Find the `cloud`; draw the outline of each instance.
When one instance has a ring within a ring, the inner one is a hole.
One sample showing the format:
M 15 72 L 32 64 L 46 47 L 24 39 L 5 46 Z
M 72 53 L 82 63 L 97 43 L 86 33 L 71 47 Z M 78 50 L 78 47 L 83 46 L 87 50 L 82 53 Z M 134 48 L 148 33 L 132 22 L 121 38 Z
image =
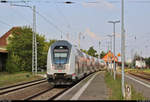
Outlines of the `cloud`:
M 100 1 L 104 1 L 102 3 L 107 7 L 112 9 L 113 8 L 115 7 L 113 4 L 103 0 Z
M 106 8 L 104 7 L 111 9 L 113 9 L 115 6 L 111 3 L 104 0 L 96 0 L 98 1 L 90 2 L 85 2 L 81 4 L 85 7 L 101 7 Z
M 96 33 L 89 31 L 91 30 L 87 28 L 85 31 L 85 35 L 86 34 L 92 38 L 96 40 L 103 40 L 104 38 L 105 37 L 100 37 L 95 34 Z

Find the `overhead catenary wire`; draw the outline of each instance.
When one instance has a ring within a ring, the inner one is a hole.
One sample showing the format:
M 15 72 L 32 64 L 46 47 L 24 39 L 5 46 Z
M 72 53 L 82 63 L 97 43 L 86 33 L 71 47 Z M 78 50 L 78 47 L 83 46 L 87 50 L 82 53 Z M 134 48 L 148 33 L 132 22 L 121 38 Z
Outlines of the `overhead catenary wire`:
M 14 26 L 12 25 L 11 25 L 1 20 L 0 19 L 0 23 L 10 27 L 10 26 Z
M 58 12 L 62 17 L 64 20 L 66 24 L 67 22 L 67 27 L 70 28 L 71 28 L 71 26 L 69 20 L 67 18 L 59 8 L 56 4 L 56 7 L 55 7 Z
M 60 32 L 61 34 L 64 33 L 58 26 L 53 23 L 48 19 L 40 13 L 37 11 L 35 11 L 36 13 L 48 23 Z M 2 0 L 0 2 L 1 3 L 10 3 L 12 6 L 12 1 Z M 26 5 L 19 5 L 15 4 L 15 6 L 29 7 L 29 8 L 33 10 L 34 9 L 30 6 Z M 0 22 L 6 25 L 10 25 L 4 22 Z M 15 2 L 14 0 L 13 3 Z M 25 1 L 24 3 L 26 4 Z M 19 2 L 18 0 L 17 2 Z
M 43 15 L 37 11 L 34 11 L 42 18 L 49 24 L 59 31 L 61 34 L 64 33 L 58 26 L 53 23 Z M 32 8 L 31 7 L 31 9 L 32 9 Z
M 150 0 L 126 0 L 126 2 L 133 3 L 150 3 Z M 118 0 L 110 0 L 107 2 L 112 3 L 120 3 L 122 1 Z
M 26 3 L 31 3 L 35 2 L 36 3 L 78 3 L 76 2 L 69 1 L 63 2 L 54 2 L 53 0 L 53 2 L 49 0 L 0 0 L 0 3 L 9 3 L 7 2 L 12 3 L 23 3 L 28 4 Z M 135 3 L 150 3 L 150 0 L 126 0 L 126 2 Z M 99 0 L 94 0 L 96 1 L 81 1 L 85 3 L 91 3 L 93 4 L 98 3 L 102 3 L 101 0 L 97 1 Z M 119 3 L 122 1 L 118 0 L 107 0 L 107 2 L 112 3 Z
M 21 12 L 15 9 L 10 9 L 15 13 L 13 14 L 17 14 L 23 21 L 29 22 L 27 23 L 32 24 L 32 21 L 27 18 L 25 17 L 28 17 L 23 15 L 25 14 L 21 13 L 19 13 Z

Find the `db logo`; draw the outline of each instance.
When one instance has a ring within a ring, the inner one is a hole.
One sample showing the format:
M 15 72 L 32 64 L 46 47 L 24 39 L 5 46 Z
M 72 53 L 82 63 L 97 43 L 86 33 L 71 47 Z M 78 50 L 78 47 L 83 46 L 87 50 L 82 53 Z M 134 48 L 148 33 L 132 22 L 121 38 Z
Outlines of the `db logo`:
M 62 70 L 58 70 L 58 72 L 62 72 Z

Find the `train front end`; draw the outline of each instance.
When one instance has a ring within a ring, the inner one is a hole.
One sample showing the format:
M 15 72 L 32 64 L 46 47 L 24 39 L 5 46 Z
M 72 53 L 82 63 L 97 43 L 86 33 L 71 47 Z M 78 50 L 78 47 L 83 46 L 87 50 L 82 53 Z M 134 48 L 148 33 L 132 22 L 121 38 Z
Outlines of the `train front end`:
M 72 79 L 73 81 L 72 76 L 73 70 L 70 69 L 70 65 L 69 61 L 70 63 L 71 50 L 72 46 L 69 42 L 62 40 L 58 41 L 57 40 L 54 44 L 53 43 L 49 49 L 48 53 L 47 62 L 47 77 L 49 82 L 55 85 L 68 85 L 72 84 Z

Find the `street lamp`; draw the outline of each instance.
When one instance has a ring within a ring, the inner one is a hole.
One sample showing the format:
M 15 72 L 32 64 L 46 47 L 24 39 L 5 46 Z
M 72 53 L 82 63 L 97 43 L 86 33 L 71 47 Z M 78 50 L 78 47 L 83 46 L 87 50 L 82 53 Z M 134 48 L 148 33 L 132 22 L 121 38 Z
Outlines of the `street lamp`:
M 110 44 L 111 44 L 110 48 L 111 52 L 111 57 L 110 55 L 111 59 L 111 76 L 112 74 L 112 39 L 113 35 L 108 35 L 106 36 L 110 37 Z
M 114 52 L 113 50 L 114 54 L 114 81 L 116 78 L 116 72 L 115 59 L 115 24 L 121 22 L 119 21 L 108 21 L 108 23 L 112 23 L 113 24 L 113 28 L 114 38 Z

